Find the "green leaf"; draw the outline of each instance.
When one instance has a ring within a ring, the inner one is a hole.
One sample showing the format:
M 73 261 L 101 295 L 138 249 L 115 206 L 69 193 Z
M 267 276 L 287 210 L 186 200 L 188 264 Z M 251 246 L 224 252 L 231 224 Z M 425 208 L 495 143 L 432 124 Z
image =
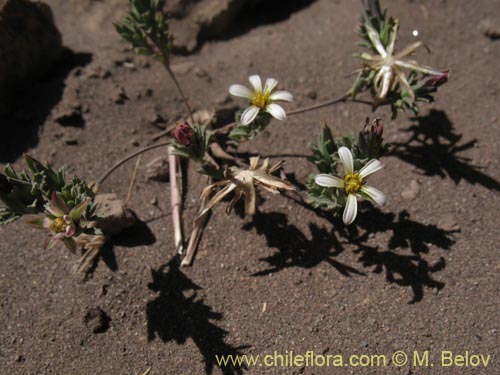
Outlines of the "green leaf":
M 62 240 L 67 249 L 73 254 L 76 254 L 77 246 L 77 245 L 74 239 L 72 238 L 63 238 Z

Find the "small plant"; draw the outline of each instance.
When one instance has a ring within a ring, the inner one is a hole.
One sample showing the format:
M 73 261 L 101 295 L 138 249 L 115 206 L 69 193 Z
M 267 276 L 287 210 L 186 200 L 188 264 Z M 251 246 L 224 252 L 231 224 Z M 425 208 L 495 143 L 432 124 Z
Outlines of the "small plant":
M 95 189 L 76 177 L 69 181 L 66 181 L 63 167 L 57 171 L 48 164 L 43 164 L 29 155 L 24 155 L 24 161 L 27 168 L 19 174 L 10 166 L 5 167 L 4 174 L 0 174 L 0 199 L 6 207 L 0 208 L 0 225 L 9 224 L 24 216 L 28 217 L 27 223 L 38 228 L 47 231 L 49 240 L 46 244 L 50 250 L 57 242 L 62 242 L 74 254 L 76 250 L 76 240 L 81 234 L 94 235 L 102 234 L 96 227 L 96 223 L 99 219 L 95 215 L 95 206 L 93 202 L 95 195 Z
M 130 10 L 128 14 L 121 23 L 115 23 L 115 27 L 118 33 L 134 47 L 139 54 L 153 57 L 166 65 L 170 65 L 170 55 L 172 47 L 172 38 L 169 28 L 169 18 L 161 10 L 164 2 L 160 0 L 130 0 Z
M 378 190 L 366 184 L 368 176 L 382 169 L 383 165 L 378 159 L 381 155 L 383 147 L 383 126 L 379 118 L 370 123 L 368 118 L 358 137 L 346 137 L 334 139 L 330 130 L 326 125 L 316 144 L 309 145 L 313 154 L 308 160 L 317 166 L 320 174 L 310 177 L 307 185 L 308 189 L 308 201 L 313 207 L 326 209 L 338 214 L 343 207 L 342 219 L 346 225 L 352 224 L 357 214 L 357 198 L 367 199 L 379 205 L 385 205 L 385 195 Z M 341 164 L 344 174 L 339 173 L 338 168 Z
M 439 86 L 447 82 L 449 75 L 449 70 L 437 70 L 420 64 L 414 60 L 407 60 L 419 47 L 424 46 L 422 41 L 415 42 L 407 46 L 398 52 L 396 48 L 397 35 L 399 28 L 399 22 L 391 17 L 387 18 L 387 10 L 381 11 L 378 1 L 367 1 L 365 5 L 365 15 L 360 18 L 360 26 L 358 32 L 364 41 L 360 45 L 369 49 L 374 53 L 373 55 L 366 52 L 356 55 L 362 60 L 362 66 L 355 82 L 349 93 L 354 100 L 359 93 L 365 90 L 369 90 L 374 100 L 373 105 L 374 109 L 383 104 L 390 104 L 393 118 L 397 118 L 397 112 L 409 110 L 418 115 L 419 110 L 418 102 L 430 102 L 434 101 L 433 94 Z

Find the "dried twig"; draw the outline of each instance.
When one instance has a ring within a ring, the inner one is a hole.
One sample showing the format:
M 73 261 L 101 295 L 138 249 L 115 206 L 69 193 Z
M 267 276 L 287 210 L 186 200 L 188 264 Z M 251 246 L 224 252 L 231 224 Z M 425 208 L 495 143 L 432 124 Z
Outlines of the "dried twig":
M 124 203 L 124 206 L 127 206 L 130 200 L 133 193 L 133 188 L 134 188 L 138 170 L 139 168 L 142 156 L 142 154 L 138 157 L 132 176 L 130 182 L 129 189 L 127 195 L 127 197 Z
M 183 173 L 180 171 L 178 158 L 173 153 L 174 148 L 170 145 L 168 148 L 169 172 L 170 176 L 170 191 L 171 199 L 172 219 L 174 230 L 174 238 L 176 251 L 178 254 L 182 254 L 184 247 L 183 243 L 182 224 L 181 212 L 182 210 L 181 194 L 180 194 L 177 181 L 179 173 Z M 182 175 L 180 175 L 181 179 Z
M 201 214 L 204 210 L 205 203 L 205 199 L 203 199 L 200 208 L 199 212 L 201 215 L 197 217 L 194 221 L 193 228 L 189 241 L 185 256 L 182 260 L 181 266 L 191 266 L 192 262 L 197 250 L 201 236 L 208 220 L 210 216 L 210 210 L 205 212 Z

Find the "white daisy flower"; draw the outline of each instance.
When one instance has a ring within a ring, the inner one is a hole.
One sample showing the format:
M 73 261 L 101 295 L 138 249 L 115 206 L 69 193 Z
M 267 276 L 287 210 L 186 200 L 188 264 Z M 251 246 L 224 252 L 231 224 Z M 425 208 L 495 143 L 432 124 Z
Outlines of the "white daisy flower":
M 293 102 L 293 95 L 286 91 L 274 91 L 278 83 L 278 81 L 272 78 L 266 80 L 264 87 L 262 87 L 262 81 L 258 75 L 249 76 L 249 81 L 253 89 L 253 90 L 241 85 L 232 85 L 229 90 L 231 95 L 248 99 L 251 105 L 242 113 L 240 121 L 243 125 L 247 125 L 253 122 L 261 110 L 269 113 L 275 118 L 279 120 L 286 120 L 286 115 L 285 110 L 279 105 L 273 102 L 282 101 Z
M 341 147 L 338 151 L 340 159 L 344 167 L 344 177 L 342 178 L 327 174 L 321 174 L 316 176 L 315 180 L 316 184 L 325 187 L 332 187 L 344 190 L 347 196 L 347 200 L 343 215 L 343 220 L 346 225 L 351 224 L 355 219 L 357 215 L 357 197 L 367 198 L 381 206 L 385 204 L 386 198 L 382 192 L 372 187 L 366 185 L 366 178 L 370 175 L 382 169 L 383 165 L 379 160 L 375 159 L 370 160 L 360 171 L 354 171 L 354 163 L 351 151 L 346 147 Z

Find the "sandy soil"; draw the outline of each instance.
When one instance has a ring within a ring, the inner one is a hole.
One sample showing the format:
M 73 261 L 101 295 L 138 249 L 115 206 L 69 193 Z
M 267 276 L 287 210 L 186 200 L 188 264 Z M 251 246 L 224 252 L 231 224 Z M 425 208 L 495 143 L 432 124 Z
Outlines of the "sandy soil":
M 398 146 L 385 158 L 386 170 L 373 178 L 373 184 L 388 194 L 388 205 L 381 210 L 366 205 L 355 226 L 346 230 L 342 223 L 300 206 L 284 197 L 265 199 L 255 220 L 227 217 L 219 206 L 207 227 L 194 267 L 179 271 L 174 262 L 167 183 L 148 182 L 142 169 L 131 205 L 143 223 L 113 241 L 86 280 L 71 274 L 77 259 L 62 248 L 43 250 L 43 234 L 20 223 L 0 228 L 0 374 L 141 374 L 151 367 L 151 374 L 237 374 L 241 373 L 320 374 L 496 374 L 500 365 L 499 326 L 500 261 L 498 243 L 500 118 L 499 81 L 500 44 L 483 36 L 477 26 L 485 17 L 500 17 L 498 0 L 410 1 L 387 0 L 382 2 L 401 22 L 401 45 L 411 40 L 411 31 L 417 28 L 434 53 L 420 52 L 419 59 L 432 66 L 452 69 L 452 80 L 441 89 L 434 104 L 425 106 L 418 119 L 403 115 L 393 122 L 385 109 L 378 112 L 386 121 L 386 139 Z M 125 13 L 125 1 L 49 0 L 68 51 L 63 63 L 19 101 L 20 114 L 7 137 L 1 139 L 0 161 L 20 167 L 20 156 L 24 150 L 91 181 L 122 156 L 150 143 L 150 137 L 159 130 L 150 124 L 156 113 L 173 121 L 183 113 L 179 96 L 159 65 L 136 56 L 117 37 L 110 22 Z M 312 104 L 312 90 L 321 101 L 341 94 L 352 84 L 349 75 L 358 65 L 350 56 L 357 50 L 354 31 L 361 4 L 350 0 L 312 0 L 291 14 L 282 1 L 277 17 L 264 17 L 265 8 L 243 18 L 226 38 L 207 42 L 193 55 L 175 57 L 174 64 L 195 108 L 232 107 L 237 103 L 224 104 L 230 83 L 243 83 L 251 73 L 274 77 L 298 98 L 291 108 Z M 395 351 L 428 350 L 437 362 L 442 350 L 492 355 L 490 365 L 486 368 L 366 368 L 280 368 L 218 369 L 213 355 L 233 353 L 261 355 L 287 351 L 332 354 L 391 354 Z M 342 104 L 290 119 L 285 123 L 273 122 L 267 132 L 241 150 L 287 160 L 286 170 L 300 183 L 315 169 L 304 160 L 307 143 L 314 139 L 325 121 L 339 134 L 357 130 L 371 110 L 362 104 Z M 185 214 L 188 229 L 198 207 L 197 199 L 204 181 L 190 169 Z M 125 196 L 133 162 L 112 176 L 102 189 Z M 83 106 L 83 120 L 76 126 L 63 126 L 54 121 L 58 112 L 75 103 Z M 165 151 L 159 150 L 146 155 L 143 164 Z

